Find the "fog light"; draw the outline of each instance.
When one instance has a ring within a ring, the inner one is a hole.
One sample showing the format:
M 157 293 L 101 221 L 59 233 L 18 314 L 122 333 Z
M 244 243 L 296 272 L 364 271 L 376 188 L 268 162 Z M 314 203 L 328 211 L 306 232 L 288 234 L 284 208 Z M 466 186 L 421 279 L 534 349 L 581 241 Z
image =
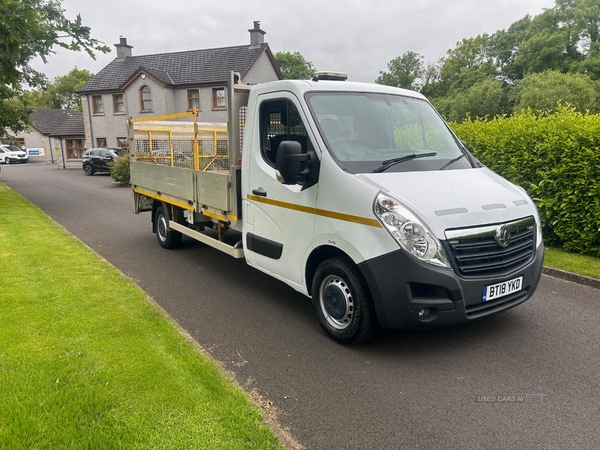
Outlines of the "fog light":
M 419 311 L 418 315 L 420 320 L 424 320 L 428 318 L 431 314 L 431 310 L 430 308 L 426 308 Z

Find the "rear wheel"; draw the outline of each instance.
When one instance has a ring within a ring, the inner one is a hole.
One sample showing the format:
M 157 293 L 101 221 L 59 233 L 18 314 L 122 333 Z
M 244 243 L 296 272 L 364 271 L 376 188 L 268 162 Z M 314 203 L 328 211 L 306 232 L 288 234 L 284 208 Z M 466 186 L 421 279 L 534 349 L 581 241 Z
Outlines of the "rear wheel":
M 162 203 L 157 209 L 155 215 L 155 230 L 158 242 L 164 249 L 172 249 L 178 247 L 182 240 L 182 235 L 180 232 L 170 229 L 169 225 L 170 215 L 170 207 Z
M 85 174 L 89 176 L 95 175 L 94 174 L 94 170 L 91 164 L 85 164 L 83 168 Z
M 328 335 L 338 342 L 345 344 L 355 344 L 366 340 L 373 336 L 377 330 L 378 326 L 369 290 L 363 277 L 356 265 L 348 257 L 337 257 L 326 260 L 318 267 L 313 281 L 312 290 L 313 306 L 321 326 Z

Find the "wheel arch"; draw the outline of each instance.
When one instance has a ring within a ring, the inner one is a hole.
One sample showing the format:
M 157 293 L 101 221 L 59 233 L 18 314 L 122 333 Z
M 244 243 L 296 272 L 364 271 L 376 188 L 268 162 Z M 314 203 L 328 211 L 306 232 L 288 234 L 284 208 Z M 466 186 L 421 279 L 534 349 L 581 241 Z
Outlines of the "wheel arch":
M 306 285 L 308 294 L 312 296 L 312 287 L 314 276 L 319 265 L 326 260 L 332 258 L 340 256 L 344 256 L 351 260 L 355 265 L 356 262 L 348 253 L 337 247 L 330 245 L 322 245 L 313 249 L 308 258 L 306 263 L 305 270 Z

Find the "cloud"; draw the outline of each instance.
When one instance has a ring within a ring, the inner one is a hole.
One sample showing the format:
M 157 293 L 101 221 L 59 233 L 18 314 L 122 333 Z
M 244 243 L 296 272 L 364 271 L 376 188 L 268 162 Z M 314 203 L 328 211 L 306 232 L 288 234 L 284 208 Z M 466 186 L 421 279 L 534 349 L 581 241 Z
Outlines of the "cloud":
M 161 53 L 204 48 L 224 47 L 249 43 L 248 29 L 252 28 L 254 19 L 261 21 L 261 28 L 267 32 L 265 39 L 274 51 L 298 51 L 319 70 L 335 70 L 347 72 L 351 80 L 373 82 L 391 59 L 409 50 L 424 55 L 426 62 L 434 62 L 441 57 L 460 40 L 486 32 L 490 34 L 507 27 L 527 14 L 538 15 L 545 8 L 555 6 L 552 0 L 499 0 L 492 2 L 477 0 L 457 0 L 450 2 L 435 0 L 406 1 L 378 0 L 363 1 L 355 0 L 314 0 L 275 2 L 259 1 L 249 2 L 240 0 L 204 1 L 171 0 L 167 2 L 156 0 L 105 0 L 101 2 L 83 2 L 79 0 L 63 0 L 62 5 L 66 16 L 72 19 L 79 13 L 84 24 L 91 27 L 93 36 L 111 46 L 123 35 L 134 48 L 133 55 Z M 95 62 L 85 54 L 60 50 L 45 65 L 38 60 L 34 66 L 51 78 L 66 74 L 75 66 L 96 73 L 114 58 L 114 51 L 108 55 L 99 55 Z

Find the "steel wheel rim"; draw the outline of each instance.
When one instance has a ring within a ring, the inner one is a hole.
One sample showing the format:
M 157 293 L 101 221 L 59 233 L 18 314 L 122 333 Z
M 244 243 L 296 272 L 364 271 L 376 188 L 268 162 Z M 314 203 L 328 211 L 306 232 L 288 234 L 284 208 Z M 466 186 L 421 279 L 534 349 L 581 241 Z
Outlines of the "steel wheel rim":
M 167 238 L 167 223 L 164 214 L 160 214 L 158 218 L 157 229 L 157 233 L 160 240 L 164 242 Z
M 349 286 L 340 277 L 333 275 L 329 275 L 321 282 L 319 299 L 321 310 L 327 323 L 334 328 L 340 330 L 346 329 L 351 323 L 354 316 L 354 300 Z

